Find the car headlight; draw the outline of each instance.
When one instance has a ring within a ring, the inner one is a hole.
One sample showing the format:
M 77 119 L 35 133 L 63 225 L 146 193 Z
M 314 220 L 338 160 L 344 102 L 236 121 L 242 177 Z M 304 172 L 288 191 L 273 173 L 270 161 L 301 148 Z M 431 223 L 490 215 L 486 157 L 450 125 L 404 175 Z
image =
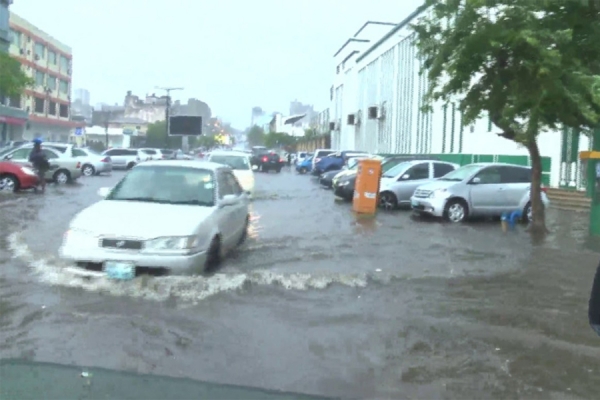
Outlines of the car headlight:
M 36 176 L 36 174 L 34 170 L 28 167 L 22 167 L 21 170 L 24 174 L 32 176 Z
M 198 238 L 195 236 L 180 236 L 176 237 L 161 237 L 146 241 L 145 243 L 144 250 L 155 251 L 178 251 L 189 250 L 197 247 L 198 243 Z
M 445 198 L 449 196 L 447 189 L 436 189 L 430 193 L 429 198 Z
M 91 232 L 83 230 L 75 229 L 70 229 L 65 232 L 63 239 L 63 245 L 71 247 L 85 248 L 98 247 L 99 245 L 99 237 Z
M 349 185 L 350 181 L 345 181 L 341 183 L 340 182 L 340 186 L 345 186 Z

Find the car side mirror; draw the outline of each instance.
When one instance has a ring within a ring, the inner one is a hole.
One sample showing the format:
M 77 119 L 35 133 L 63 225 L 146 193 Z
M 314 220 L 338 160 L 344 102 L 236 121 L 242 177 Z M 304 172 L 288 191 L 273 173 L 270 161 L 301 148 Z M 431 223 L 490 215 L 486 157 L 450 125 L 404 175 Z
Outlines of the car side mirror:
M 112 189 L 109 187 L 103 187 L 99 189 L 98 190 L 97 192 L 98 196 L 105 198 L 109 195 Z
M 405 174 L 401 176 L 400 180 L 408 180 L 410 178 L 410 174 Z
M 252 165 L 252 169 L 253 171 L 257 171 L 258 170 L 258 166 L 256 165 Z
M 8 155 L 3 158 L 6 160 L 11 160 L 13 157 L 13 155 L 11 154 Z
M 473 184 L 480 184 L 481 182 L 481 178 L 479 177 L 474 177 L 471 181 L 470 183 Z
M 233 195 L 225 195 L 219 202 L 219 207 L 221 208 L 225 207 L 230 206 L 236 203 L 237 199 L 237 196 Z

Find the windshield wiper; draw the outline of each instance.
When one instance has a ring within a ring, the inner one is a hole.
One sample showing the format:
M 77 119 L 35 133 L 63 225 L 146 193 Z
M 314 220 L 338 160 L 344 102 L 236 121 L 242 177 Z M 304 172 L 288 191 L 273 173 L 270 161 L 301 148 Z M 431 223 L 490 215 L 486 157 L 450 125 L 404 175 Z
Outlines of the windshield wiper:
M 111 198 L 108 200 L 128 201 L 151 202 L 156 203 L 161 203 L 164 201 L 150 197 L 127 197 L 125 198 Z
M 179 201 L 165 201 L 165 203 L 176 205 L 196 205 L 212 207 L 215 204 L 211 202 L 205 202 L 197 200 L 183 200 Z
M 437 180 L 446 181 L 455 181 L 460 182 L 464 179 L 456 178 L 440 178 Z

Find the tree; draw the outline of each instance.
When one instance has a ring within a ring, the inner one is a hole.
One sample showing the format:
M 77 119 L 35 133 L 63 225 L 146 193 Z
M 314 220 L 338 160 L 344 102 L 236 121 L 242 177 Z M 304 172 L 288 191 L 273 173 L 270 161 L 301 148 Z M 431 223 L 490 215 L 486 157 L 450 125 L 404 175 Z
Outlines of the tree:
M 34 81 L 23 72 L 20 62 L 12 57 L 8 54 L 0 52 L 0 95 L 3 95 L 7 97 L 13 97 L 21 95 L 26 88 L 33 85 Z
M 146 135 L 146 146 L 150 147 L 159 148 L 173 148 L 180 149 L 182 145 L 181 137 L 175 136 L 167 136 L 166 127 L 166 121 L 157 121 L 156 123 L 150 124 L 149 123 Z
M 296 143 L 296 138 L 286 133 L 281 133 L 269 132 L 265 137 L 265 147 L 272 148 L 289 147 Z
M 600 119 L 600 14 L 595 1 L 567 0 L 530 1 L 516 0 L 426 0 L 424 15 L 413 25 L 416 46 L 423 62 L 422 73 L 427 73 L 430 84 L 426 96 L 428 109 L 437 101 L 456 101 L 463 116 L 463 124 L 469 125 L 486 113 L 494 125 L 501 130 L 500 136 L 523 145 L 529 150 L 532 167 L 531 199 L 533 218 L 530 228 L 531 233 L 546 233 L 545 212 L 541 198 L 541 182 L 542 170 L 540 150 L 537 141 L 540 132 L 559 129 L 563 126 L 584 130 L 596 127 Z
M 316 129 L 312 128 L 306 128 L 304 132 L 304 138 L 310 139 L 308 138 L 313 138 L 319 135 L 319 134 Z
M 261 127 L 254 125 L 255 126 L 251 127 L 247 134 L 247 139 L 248 143 L 252 146 L 264 146 L 265 144 L 265 133 L 263 129 Z
M 197 143 L 199 147 L 203 147 L 209 150 L 217 146 L 218 144 L 216 139 L 215 136 L 212 136 L 204 135 L 199 137 Z

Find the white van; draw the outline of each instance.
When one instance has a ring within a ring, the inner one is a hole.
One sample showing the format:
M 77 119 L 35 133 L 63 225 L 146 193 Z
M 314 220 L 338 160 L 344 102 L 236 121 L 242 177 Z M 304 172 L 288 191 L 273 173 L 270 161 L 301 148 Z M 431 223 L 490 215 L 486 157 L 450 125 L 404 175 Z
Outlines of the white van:
M 249 193 L 251 198 L 253 197 L 254 191 L 254 172 L 253 172 L 250 160 L 250 155 L 244 152 L 232 151 L 221 151 L 217 150 L 209 153 L 207 161 L 226 165 L 232 168 L 233 172 L 243 189 Z

